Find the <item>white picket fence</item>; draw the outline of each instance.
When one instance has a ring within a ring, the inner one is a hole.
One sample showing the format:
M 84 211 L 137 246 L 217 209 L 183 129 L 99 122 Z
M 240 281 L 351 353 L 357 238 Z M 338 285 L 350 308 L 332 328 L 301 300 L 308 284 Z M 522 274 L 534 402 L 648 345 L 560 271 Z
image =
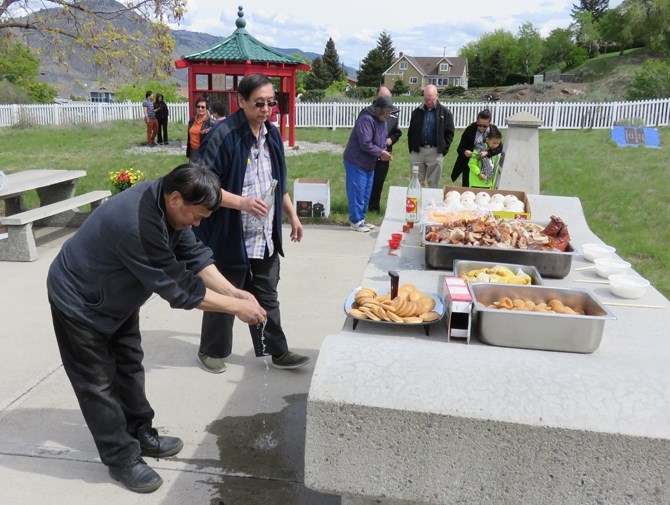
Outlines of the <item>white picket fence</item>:
M 520 112 L 527 112 L 541 120 L 543 129 L 580 129 L 584 128 L 607 129 L 621 123 L 651 127 L 666 126 L 670 124 L 670 98 L 652 100 L 598 103 L 566 102 L 482 102 L 476 103 L 444 102 L 453 111 L 456 128 L 463 128 L 472 122 L 480 110 L 487 108 L 491 110 L 494 124 L 502 128 L 506 127 L 506 119 Z M 20 124 L 51 125 L 94 123 L 116 120 L 143 120 L 142 103 L 105 103 L 73 102 L 58 104 L 0 105 L 0 127 Z M 352 128 L 361 108 L 368 106 L 370 102 L 330 103 L 309 103 L 303 102 L 296 105 L 296 127 Z M 169 103 L 170 122 L 185 123 L 189 120 L 187 103 Z M 408 127 L 411 113 L 420 103 L 398 103 L 400 127 Z

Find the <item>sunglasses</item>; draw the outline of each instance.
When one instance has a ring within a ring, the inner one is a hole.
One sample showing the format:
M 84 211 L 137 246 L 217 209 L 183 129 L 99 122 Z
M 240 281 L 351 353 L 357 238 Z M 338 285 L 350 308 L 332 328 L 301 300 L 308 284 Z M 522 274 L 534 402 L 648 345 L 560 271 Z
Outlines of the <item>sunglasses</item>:
M 255 107 L 259 108 L 259 109 L 264 107 L 266 106 L 270 108 L 274 107 L 279 103 L 275 100 L 269 100 L 266 102 L 260 101 L 254 102 Z
M 196 106 L 197 109 L 206 109 L 206 106 Z
M 488 128 L 489 125 L 485 124 L 481 124 L 477 123 L 477 127 L 480 128 Z

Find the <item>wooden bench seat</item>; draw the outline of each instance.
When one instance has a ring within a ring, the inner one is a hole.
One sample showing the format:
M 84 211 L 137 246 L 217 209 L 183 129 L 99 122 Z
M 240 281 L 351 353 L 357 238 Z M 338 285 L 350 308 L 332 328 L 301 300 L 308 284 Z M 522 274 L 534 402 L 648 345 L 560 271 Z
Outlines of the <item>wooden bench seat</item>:
M 0 261 L 34 261 L 38 258 L 37 249 L 32 229 L 33 223 L 40 226 L 78 227 L 88 216 L 90 212 L 81 212 L 76 209 L 91 203 L 91 212 L 111 196 L 111 192 L 107 190 L 97 190 L 36 208 L 0 218 L 0 226 L 8 228 L 8 238 L 0 242 Z

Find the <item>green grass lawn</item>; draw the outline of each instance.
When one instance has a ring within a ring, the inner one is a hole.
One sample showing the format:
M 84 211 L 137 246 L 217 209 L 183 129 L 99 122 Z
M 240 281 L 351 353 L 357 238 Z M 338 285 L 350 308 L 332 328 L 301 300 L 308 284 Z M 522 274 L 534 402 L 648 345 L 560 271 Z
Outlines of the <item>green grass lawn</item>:
M 609 130 L 575 130 L 554 132 L 542 130 L 540 136 L 541 193 L 545 194 L 580 197 L 589 226 L 603 241 L 616 247 L 618 254 L 632 262 L 635 269 L 650 280 L 666 297 L 670 295 L 670 275 L 663 266 L 670 262 L 670 227 L 664 223 L 670 209 L 667 186 L 668 158 L 665 149 L 619 148 L 609 140 Z M 144 143 L 145 128 L 142 122 L 121 121 L 100 124 L 63 127 L 38 127 L 26 129 L 0 128 L 0 168 L 7 173 L 32 168 L 85 169 L 88 174 L 79 185 L 78 192 L 109 188 L 107 172 L 131 167 L 142 170 L 147 178 L 153 178 L 166 173 L 186 160 L 185 156 L 159 154 L 158 150 L 147 154 L 133 154 L 126 149 Z M 344 172 L 341 154 L 323 153 L 311 153 L 287 157 L 290 182 L 301 177 L 328 178 L 331 186 L 331 214 L 327 222 L 343 224 L 347 222 L 347 203 L 344 188 Z M 403 136 L 396 145 L 382 201 L 385 206 L 386 192 L 391 185 L 406 186 L 409 179 L 409 158 L 405 131 Z M 348 129 L 307 128 L 296 130 L 297 141 L 330 142 L 344 146 L 350 133 Z M 442 183 L 446 184 L 455 159 L 455 148 L 461 136 L 457 131 L 453 148 L 445 158 Z M 171 140 L 186 140 L 186 125 L 171 125 L 170 136 Z M 369 221 L 379 224 L 383 218 L 383 213 L 368 215 Z M 662 144 L 670 129 L 660 128 Z

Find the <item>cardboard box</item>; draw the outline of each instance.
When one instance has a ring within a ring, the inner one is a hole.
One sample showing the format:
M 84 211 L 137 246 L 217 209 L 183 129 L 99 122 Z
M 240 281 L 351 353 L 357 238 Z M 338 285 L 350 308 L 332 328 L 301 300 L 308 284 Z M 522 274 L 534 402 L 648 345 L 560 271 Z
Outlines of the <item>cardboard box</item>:
M 293 202 L 299 217 L 328 217 L 330 213 L 330 188 L 328 179 L 321 179 L 299 178 L 294 181 L 294 191 Z
M 447 193 L 451 191 L 456 191 L 461 194 L 467 191 L 472 191 L 475 195 L 479 192 L 484 191 L 492 195 L 496 194 L 507 195 L 515 195 L 520 201 L 524 203 L 524 208 L 525 212 L 495 211 L 493 211 L 493 215 L 498 218 L 517 219 L 522 219 L 529 220 L 531 217 L 531 211 L 529 202 L 526 193 L 522 191 L 481 188 L 474 188 L 458 186 L 445 186 L 443 192 L 443 199 L 446 198 Z

